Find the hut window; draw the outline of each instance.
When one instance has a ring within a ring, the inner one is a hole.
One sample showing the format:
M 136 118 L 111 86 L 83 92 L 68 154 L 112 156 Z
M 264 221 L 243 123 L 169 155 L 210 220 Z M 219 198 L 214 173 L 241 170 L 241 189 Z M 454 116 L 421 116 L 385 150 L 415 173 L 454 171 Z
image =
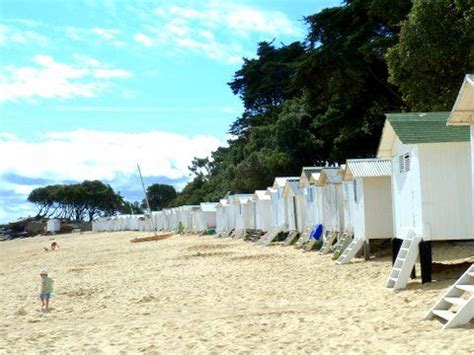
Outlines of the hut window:
M 399 169 L 400 173 L 405 173 L 410 171 L 411 160 L 411 156 L 410 153 L 406 153 L 406 154 L 399 156 Z
M 243 206 L 239 205 L 239 214 L 242 215 L 242 207 Z
M 308 190 L 308 202 L 313 202 L 313 190 L 314 189 L 310 188 Z
M 357 204 L 358 200 L 357 189 L 357 184 L 356 180 L 353 180 L 353 186 L 354 196 L 354 200 Z

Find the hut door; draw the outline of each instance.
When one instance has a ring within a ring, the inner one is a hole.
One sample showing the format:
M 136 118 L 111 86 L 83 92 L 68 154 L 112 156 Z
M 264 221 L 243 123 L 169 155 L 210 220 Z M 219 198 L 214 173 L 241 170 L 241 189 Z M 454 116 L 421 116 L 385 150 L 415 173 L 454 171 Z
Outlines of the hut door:
M 294 220 L 295 230 L 298 230 L 298 224 L 297 211 L 297 207 L 296 196 L 294 196 L 292 197 L 293 201 L 293 206 Z

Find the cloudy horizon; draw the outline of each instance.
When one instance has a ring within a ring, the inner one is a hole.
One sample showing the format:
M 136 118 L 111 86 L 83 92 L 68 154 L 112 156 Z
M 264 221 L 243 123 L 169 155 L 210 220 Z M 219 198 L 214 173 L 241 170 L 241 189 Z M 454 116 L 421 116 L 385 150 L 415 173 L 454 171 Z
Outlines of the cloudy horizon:
M 35 207 L 26 201 L 29 192 L 39 186 L 96 179 L 109 183 L 128 200 L 140 200 L 142 195 L 135 164 L 140 163 L 148 185 L 155 182 L 173 184 L 179 191 L 190 179 L 188 167 L 194 157 L 206 157 L 218 147 L 226 144 L 229 126 L 243 110 L 240 99 L 233 95 L 227 84 L 241 65 L 243 57 L 252 58 L 259 41 L 291 42 L 304 39 L 303 16 L 319 11 L 324 6 L 318 1 L 301 1 L 296 5 L 284 0 L 275 2 L 225 1 L 193 1 L 147 2 L 87 0 L 74 2 L 46 1 L 47 6 L 24 0 L 3 3 L 0 30 L 0 47 L 2 51 L 0 76 L 0 223 L 35 214 Z

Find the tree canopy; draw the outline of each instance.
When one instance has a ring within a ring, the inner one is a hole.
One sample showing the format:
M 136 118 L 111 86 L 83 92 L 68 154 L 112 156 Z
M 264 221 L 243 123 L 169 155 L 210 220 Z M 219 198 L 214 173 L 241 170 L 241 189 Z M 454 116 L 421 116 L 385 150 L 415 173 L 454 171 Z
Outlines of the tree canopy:
M 387 52 L 388 67 L 390 72 L 390 82 L 398 86 L 408 107 L 414 110 L 425 111 L 443 111 L 451 109 L 465 74 L 471 72 L 474 67 L 474 2 L 470 0 L 416 0 L 409 15 L 402 23 L 399 42 Z
M 177 193 L 174 187 L 170 185 L 162 184 L 155 183 L 147 187 L 146 193 L 150 206 L 151 210 L 160 210 L 166 207 L 168 207 L 171 201 L 177 197 Z M 141 205 L 142 209 L 147 208 L 146 200 L 144 199 Z
M 62 218 L 79 221 L 88 219 L 90 221 L 99 216 L 110 216 L 122 211 L 128 206 L 120 195 L 115 192 L 110 185 L 107 185 L 98 180 L 90 181 L 86 181 L 78 184 L 62 185 L 50 185 L 34 189 L 28 196 L 28 201 L 35 204 L 38 209 L 37 217 Z

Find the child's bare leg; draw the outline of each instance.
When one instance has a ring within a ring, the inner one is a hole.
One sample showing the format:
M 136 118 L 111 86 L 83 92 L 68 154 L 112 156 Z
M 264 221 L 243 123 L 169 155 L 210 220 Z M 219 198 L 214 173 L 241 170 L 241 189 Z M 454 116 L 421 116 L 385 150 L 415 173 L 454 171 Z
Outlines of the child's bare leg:
M 45 305 L 45 299 L 41 297 L 42 308 L 41 306 L 42 310 L 43 309 Z
M 49 300 L 47 297 L 45 300 L 45 310 L 48 311 L 49 309 Z

